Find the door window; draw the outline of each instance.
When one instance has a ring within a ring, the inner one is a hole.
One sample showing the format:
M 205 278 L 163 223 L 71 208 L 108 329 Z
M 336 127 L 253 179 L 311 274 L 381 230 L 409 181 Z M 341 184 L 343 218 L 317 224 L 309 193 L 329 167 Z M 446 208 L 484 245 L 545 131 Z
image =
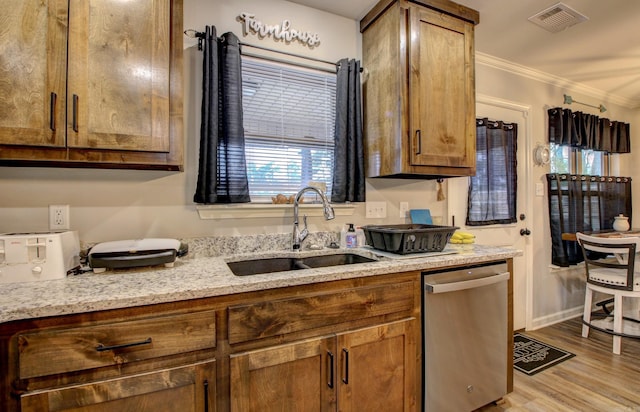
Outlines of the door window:
M 476 120 L 476 175 L 470 178 L 466 225 L 471 226 L 478 226 L 496 224 L 506 224 L 516 222 L 517 168 L 517 124 L 505 123 L 501 121 L 490 121 L 486 118 Z

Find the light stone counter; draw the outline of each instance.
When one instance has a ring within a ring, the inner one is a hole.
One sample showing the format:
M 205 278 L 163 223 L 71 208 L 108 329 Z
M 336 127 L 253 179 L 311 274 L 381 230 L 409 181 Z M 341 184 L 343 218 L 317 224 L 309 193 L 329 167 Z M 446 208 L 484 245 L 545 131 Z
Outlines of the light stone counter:
M 225 262 L 250 258 L 278 257 L 295 255 L 301 257 L 332 253 L 343 253 L 347 250 L 327 249 L 320 251 L 296 252 L 282 251 L 253 253 L 246 255 L 232 255 L 225 257 L 195 257 L 178 260 L 173 268 L 160 267 L 110 271 L 99 274 L 87 273 L 58 280 L 7 284 L 0 285 L 0 323 L 18 320 L 105 310 L 202 298 L 291 286 L 409 271 L 422 270 L 508 259 L 521 254 L 519 250 L 477 245 L 463 245 L 456 254 L 405 259 L 382 258 L 377 262 L 273 273 L 240 277 L 233 275 Z M 372 256 L 370 249 L 348 249 L 363 256 Z

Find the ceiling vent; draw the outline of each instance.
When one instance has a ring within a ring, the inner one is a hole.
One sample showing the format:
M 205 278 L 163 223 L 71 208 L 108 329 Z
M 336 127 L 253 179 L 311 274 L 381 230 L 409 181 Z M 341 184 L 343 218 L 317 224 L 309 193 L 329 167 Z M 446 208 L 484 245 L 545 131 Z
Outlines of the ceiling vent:
M 588 20 L 588 18 L 570 7 L 563 3 L 557 3 L 557 4 L 546 9 L 528 18 L 528 20 L 550 32 L 556 33 L 574 25 Z

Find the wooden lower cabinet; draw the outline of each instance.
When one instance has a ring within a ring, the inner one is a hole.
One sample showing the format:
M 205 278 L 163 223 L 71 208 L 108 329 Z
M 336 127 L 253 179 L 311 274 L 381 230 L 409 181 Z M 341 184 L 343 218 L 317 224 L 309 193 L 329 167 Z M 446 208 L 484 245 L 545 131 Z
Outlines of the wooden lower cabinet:
M 414 327 L 416 322 L 414 318 L 403 320 L 293 343 L 232 355 L 230 360 L 231 392 L 231 412 L 257 411 L 349 411 L 378 410 L 387 412 L 416 410 L 416 381 L 417 365 Z
M 279 411 L 328 411 L 335 410 L 335 375 L 335 336 L 313 339 L 232 355 L 230 361 L 231 393 L 231 411 L 256 412 Z
M 340 361 L 338 387 L 338 405 L 340 411 L 367 411 L 404 412 L 417 410 L 416 398 L 420 392 L 416 386 L 416 375 L 419 362 L 416 353 L 415 327 L 416 323 L 415 318 L 386 324 L 378 326 L 340 334 L 337 336 Z
M 113 379 L 34 392 L 21 396 L 21 412 L 43 412 L 66 411 L 100 412 L 105 411 L 165 412 L 215 411 L 215 366 L 215 359 L 181 367 L 161 370 Z
M 420 411 L 421 404 L 420 272 L 414 271 L 282 288 L 160 304 L 43 318 L 27 319 L 0 325 L 0 364 L 7 367 L 0 368 L 0 412 L 103 411 L 161 412 L 206 411 L 262 412 L 275 411 Z

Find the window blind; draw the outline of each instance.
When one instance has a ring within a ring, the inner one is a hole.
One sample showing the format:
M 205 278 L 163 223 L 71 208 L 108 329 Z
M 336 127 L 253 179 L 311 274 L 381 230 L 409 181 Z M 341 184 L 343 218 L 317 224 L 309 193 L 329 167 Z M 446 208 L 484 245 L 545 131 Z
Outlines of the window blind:
M 335 120 L 336 78 L 335 74 L 295 68 L 281 64 L 263 61 L 243 56 L 242 65 L 243 95 L 243 108 L 246 158 L 251 198 L 255 201 L 267 200 L 279 193 L 290 196 L 311 182 L 324 182 L 327 186 L 327 194 L 331 194 Z

